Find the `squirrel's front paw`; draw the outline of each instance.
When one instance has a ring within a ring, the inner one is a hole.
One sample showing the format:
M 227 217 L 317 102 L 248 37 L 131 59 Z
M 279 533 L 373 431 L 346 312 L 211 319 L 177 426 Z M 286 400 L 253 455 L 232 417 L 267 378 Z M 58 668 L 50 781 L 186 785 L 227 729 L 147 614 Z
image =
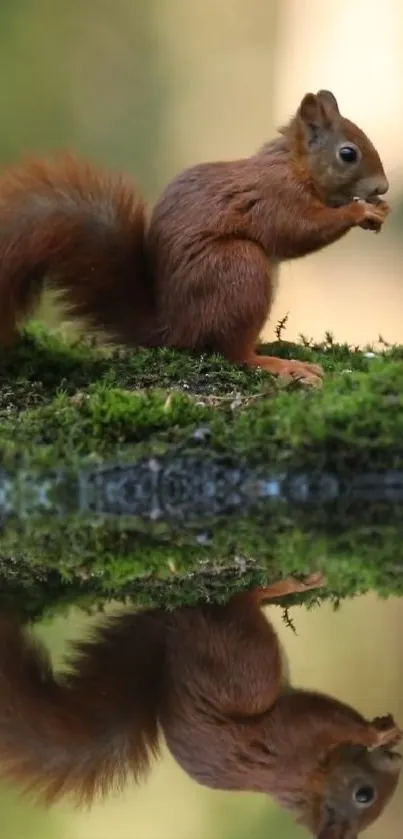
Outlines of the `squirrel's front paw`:
M 367 202 L 362 199 L 356 199 L 355 203 L 357 215 L 357 225 L 361 228 L 379 232 L 386 218 L 390 211 L 390 208 L 386 201 L 379 199 L 374 203 Z
M 373 734 L 373 744 L 370 748 L 377 748 L 381 746 L 393 746 L 400 742 L 403 737 L 403 733 L 396 724 L 391 714 L 374 718 L 371 722 L 371 726 Z

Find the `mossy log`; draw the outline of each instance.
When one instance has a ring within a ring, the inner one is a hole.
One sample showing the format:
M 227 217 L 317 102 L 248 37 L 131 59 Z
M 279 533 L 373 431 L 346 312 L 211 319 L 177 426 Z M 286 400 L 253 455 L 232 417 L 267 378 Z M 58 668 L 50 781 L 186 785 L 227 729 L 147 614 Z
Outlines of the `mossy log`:
M 262 352 L 320 362 L 327 372 L 323 388 L 318 390 L 295 383 L 285 385 L 265 372 L 234 368 L 217 356 L 197 356 L 165 350 L 132 352 L 102 348 L 81 340 L 73 342 L 35 326 L 2 359 L 0 374 L 0 448 L 3 470 L 0 479 L 0 514 L 3 520 L 0 548 L 1 601 L 32 618 L 72 603 L 97 607 L 109 599 L 164 604 L 193 603 L 201 598 L 226 599 L 234 590 L 291 573 L 324 570 L 330 582 L 324 596 L 335 600 L 373 589 L 384 596 L 403 593 L 402 505 L 403 497 L 403 347 L 357 348 L 336 344 L 329 334 L 321 345 L 303 340 L 297 345 L 280 340 L 262 347 Z M 158 513 L 147 504 L 147 482 L 158 488 Z M 126 504 L 117 493 L 117 479 Z M 83 480 L 87 489 L 83 505 Z

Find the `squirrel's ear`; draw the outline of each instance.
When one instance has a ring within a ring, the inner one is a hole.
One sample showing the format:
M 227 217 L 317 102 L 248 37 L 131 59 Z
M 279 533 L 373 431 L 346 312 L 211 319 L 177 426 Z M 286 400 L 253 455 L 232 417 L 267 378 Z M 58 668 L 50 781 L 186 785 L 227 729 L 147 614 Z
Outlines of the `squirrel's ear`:
M 337 123 L 340 118 L 337 102 L 332 93 L 328 91 L 319 91 L 319 94 L 308 93 L 304 96 L 299 107 L 298 115 L 304 126 L 306 133 L 309 148 L 315 148 L 315 146 L 320 146 L 323 135 L 327 132 Z
M 340 120 L 340 113 L 338 105 L 336 98 L 333 93 L 327 90 L 321 90 L 317 93 L 317 97 L 328 120 L 330 125 L 331 125 Z
M 314 124 L 319 126 L 321 121 L 320 114 L 320 108 L 317 96 L 312 93 L 307 93 L 302 100 L 299 107 L 299 117 L 307 124 Z

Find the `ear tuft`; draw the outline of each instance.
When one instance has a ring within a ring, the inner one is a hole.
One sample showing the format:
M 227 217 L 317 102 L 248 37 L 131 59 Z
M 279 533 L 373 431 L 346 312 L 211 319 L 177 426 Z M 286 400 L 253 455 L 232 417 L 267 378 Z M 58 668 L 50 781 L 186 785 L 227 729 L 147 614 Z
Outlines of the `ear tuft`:
M 312 149 L 319 147 L 324 143 L 329 132 L 338 128 L 341 119 L 336 98 L 330 91 L 322 90 L 316 94 L 308 93 L 303 97 L 298 110 L 298 116 L 304 127 L 308 145 Z
M 320 90 L 317 94 L 317 98 L 323 105 L 327 112 L 332 113 L 336 115 L 340 115 L 338 104 L 336 98 L 332 92 L 327 90 Z
M 333 93 L 326 90 L 322 90 L 317 93 L 317 98 L 323 113 L 323 123 L 329 127 L 337 127 L 341 119 L 337 101 Z
M 305 142 L 308 148 L 313 149 L 318 148 L 322 145 L 327 129 L 327 119 L 324 112 L 323 106 L 317 96 L 312 93 L 307 93 L 303 98 L 300 104 L 297 115 L 297 120 L 303 128 L 303 132 L 305 136 Z
M 312 93 L 306 93 L 302 100 L 299 107 L 299 115 L 306 124 L 318 125 L 320 121 L 320 112 L 318 100 L 316 95 Z

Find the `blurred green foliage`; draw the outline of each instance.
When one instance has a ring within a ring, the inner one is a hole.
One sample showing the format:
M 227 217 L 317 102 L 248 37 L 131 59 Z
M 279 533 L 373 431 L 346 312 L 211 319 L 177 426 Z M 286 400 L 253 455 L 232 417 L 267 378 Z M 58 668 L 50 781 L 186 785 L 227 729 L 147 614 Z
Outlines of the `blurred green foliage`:
M 154 3 L 122 1 L 114 5 L 114 15 L 108 14 L 104 3 L 93 0 L 83 4 L 78 1 L 55 3 L 50 0 L 3 0 L 0 9 L 0 108 L 4 129 L 0 136 L 0 161 L 4 164 L 16 161 L 23 154 L 47 153 L 56 149 L 68 148 L 121 169 L 135 172 L 146 191 L 155 189 L 164 140 L 164 122 L 166 87 L 169 82 L 164 51 L 159 48 L 154 22 L 157 7 Z

